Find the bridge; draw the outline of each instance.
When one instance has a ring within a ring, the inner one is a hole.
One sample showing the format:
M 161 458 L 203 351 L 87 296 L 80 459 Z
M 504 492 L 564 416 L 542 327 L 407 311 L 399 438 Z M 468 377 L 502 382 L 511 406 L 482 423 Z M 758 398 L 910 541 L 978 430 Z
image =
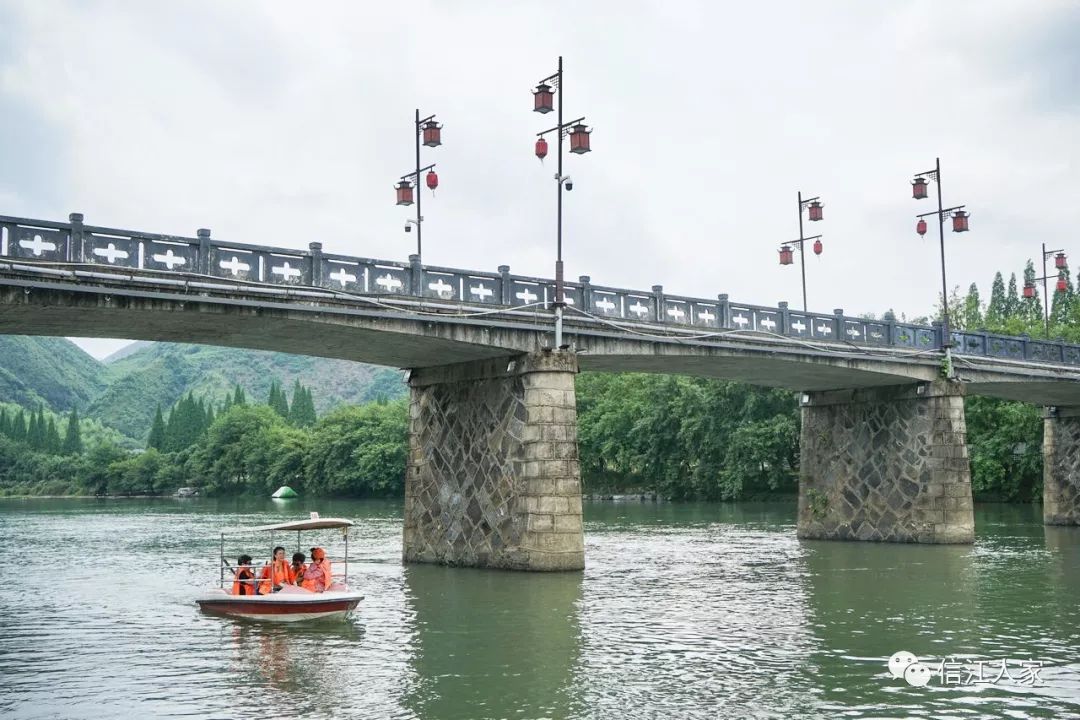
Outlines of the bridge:
M 506 265 L 494 272 L 425 266 L 413 255 L 407 263 L 331 254 L 313 241 L 307 251 L 217 240 L 205 229 L 189 237 L 89 226 L 77 212 L 66 223 L 0 216 L 0 332 L 194 342 L 332 357 L 405 368 L 411 393 L 403 555 L 405 560 L 535 570 L 582 568 L 584 562 L 574 376 L 578 370 L 681 373 L 798 390 L 802 421 L 798 533 L 800 537 L 934 543 L 972 542 L 974 527 L 963 408 L 964 395 L 977 394 L 1041 404 L 1045 410 L 1044 521 L 1057 524 L 1080 524 L 1080 365 L 1080 345 L 964 330 L 950 333 L 954 372 L 942 373 L 945 343 L 940 323 L 929 326 L 848 316 L 841 310 L 819 313 L 733 302 L 725 293 L 707 299 L 670 294 L 659 284 L 646 291 L 598 285 L 585 275 L 565 286 L 564 348 L 552 347 L 554 280 L 513 274 Z

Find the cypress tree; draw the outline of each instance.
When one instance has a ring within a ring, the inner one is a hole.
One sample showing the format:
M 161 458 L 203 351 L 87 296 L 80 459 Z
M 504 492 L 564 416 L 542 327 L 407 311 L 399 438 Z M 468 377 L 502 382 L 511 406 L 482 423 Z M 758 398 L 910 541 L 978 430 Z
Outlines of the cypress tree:
M 213 408 L 212 403 L 208 403 L 207 407 L 206 416 L 206 428 L 208 429 L 214 423 L 215 419 L 215 413 Z
M 966 296 L 960 314 L 960 318 L 963 323 L 962 328 L 971 330 L 981 328 L 984 324 L 981 307 L 981 302 L 978 289 L 976 284 L 972 283 Z
M 246 397 L 244 392 L 242 388 L 238 382 L 235 388 L 233 399 L 233 405 L 246 405 Z
M 275 379 L 271 385 L 268 404 L 280 417 L 288 419 L 290 409 L 286 395 L 279 382 Z
M 64 455 L 77 455 L 82 453 L 83 448 L 80 425 L 77 410 L 73 410 L 69 417 L 64 441 L 61 449 Z
M 0 435 L 10 437 L 11 431 L 11 424 L 6 408 L 0 408 Z
M 164 451 L 166 442 L 166 427 L 160 404 L 158 404 L 148 438 L 147 443 L 147 447 L 156 449 L 160 451 Z
M 1020 314 L 1026 326 L 1030 331 L 1044 322 L 1042 302 L 1035 280 L 1036 274 L 1033 262 L 1029 259 L 1025 267 L 1024 274 L 1025 285 L 1035 286 L 1033 297 L 1021 299 L 1021 310 Z
M 53 417 L 49 417 L 45 437 L 45 445 L 44 449 L 51 454 L 59 454 L 62 446 L 62 442 L 60 437 Z
M 316 423 L 317 419 L 311 391 L 300 384 L 298 380 L 294 383 L 293 394 L 293 399 L 288 418 L 290 423 L 299 427 L 309 427 Z
M 1068 323 L 1072 310 L 1074 292 L 1070 270 L 1066 268 L 1059 271 L 1066 281 L 1066 289 L 1063 291 L 1056 290 L 1056 283 L 1050 314 L 1051 333 L 1055 332 L 1053 325 L 1058 327 L 1057 332 L 1060 332 L 1062 326 Z
M 45 431 L 43 414 L 40 405 L 38 411 L 31 413 L 27 434 L 27 444 L 34 450 L 40 450 L 44 449 L 45 439 Z
M 24 411 L 21 408 L 13 421 L 11 438 L 19 442 L 26 442 L 27 438 L 27 425 Z
M 1018 291 L 1016 273 L 1011 273 L 1006 300 L 1006 320 L 1018 318 L 1021 309 L 1021 305 Z
M 990 301 L 987 307 L 985 318 L 987 329 L 996 332 L 1001 331 L 1006 320 L 1007 304 L 1007 300 L 1004 281 L 1001 272 L 996 272 L 993 282 Z

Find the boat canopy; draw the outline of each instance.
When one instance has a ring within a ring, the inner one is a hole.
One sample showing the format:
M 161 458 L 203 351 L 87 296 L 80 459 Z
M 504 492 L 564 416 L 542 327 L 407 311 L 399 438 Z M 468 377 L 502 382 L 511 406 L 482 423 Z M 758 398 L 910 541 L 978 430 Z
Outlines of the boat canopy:
M 353 521 L 341 518 L 313 518 L 305 520 L 268 525 L 240 528 L 223 528 L 220 532 L 224 535 L 238 534 L 254 532 L 281 531 L 298 531 L 322 529 L 350 527 L 354 525 Z

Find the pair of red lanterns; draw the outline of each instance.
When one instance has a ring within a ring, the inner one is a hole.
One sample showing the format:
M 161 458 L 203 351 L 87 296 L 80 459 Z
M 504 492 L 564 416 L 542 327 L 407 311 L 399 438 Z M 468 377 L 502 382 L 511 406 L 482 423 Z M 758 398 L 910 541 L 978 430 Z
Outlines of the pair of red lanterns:
M 1063 271 L 1068 268 L 1066 255 L 1062 252 L 1055 254 L 1055 268 L 1060 271 L 1055 286 L 1057 292 L 1065 292 L 1068 288 L 1066 277 Z M 1030 282 L 1026 282 L 1023 289 L 1023 296 L 1029 299 L 1035 297 L 1035 285 Z
M 591 144 L 590 139 L 591 131 L 584 123 L 578 122 L 571 127 L 568 135 L 570 143 L 570 153 L 583 154 L 591 151 Z M 554 90 L 552 86 L 545 82 L 539 84 L 533 92 L 534 98 L 534 111 L 543 114 L 554 111 Z M 534 151 L 536 155 L 541 161 L 548 155 L 548 143 L 542 136 L 536 141 Z M 563 128 L 559 128 L 560 133 Z
M 791 265 L 793 262 L 793 248 L 789 245 L 783 245 L 779 252 L 781 265 Z M 823 245 L 820 238 L 813 243 L 813 251 L 815 255 L 821 255 L 823 250 Z
M 395 186 L 397 198 L 396 204 L 400 206 L 408 206 L 414 203 L 413 186 L 411 181 L 407 179 L 402 179 Z M 438 176 L 433 170 L 429 170 L 425 177 L 425 181 L 428 188 L 433 191 L 438 187 Z
M 952 216 L 953 232 L 964 232 L 969 230 L 969 220 L 970 214 L 962 210 L 957 210 Z M 928 227 L 925 219 L 921 218 L 917 221 L 916 232 L 921 236 L 925 235 Z
M 821 221 L 823 218 L 823 206 L 819 201 L 815 200 L 807 205 L 808 215 L 809 221 Z M 793 250 L 790 245 L 786 244 L 779 249 L 780 261 L 780 265 L 791 265 L 793 262 Z M 823 245 L 820 239 L 816 239 L 812 246 L 814 254 L 820 256 L 823 251 Z
M 429 147 L 437 147 L 441 145 L 441 131 L 442 125 L 432 119 L 424 123 L 420 129 L 423 145 Z M 403 178 L 395 186 L 397 200 L 396 204 L 400 206 L 408 206 L 414 203 L 414 187 L 411 180 Z M 425 181 L 428 188 L 433 191 L 438 187 L 439 181 L 438 176 L 433 170 L 429 170 L 425 177 Z
M 952 216 L 952 228 L 953 232 L 962 232 L 969 231 L 969 220 L 970 214 L 962 210 L 956 210 Z M 912 183 L 912 188 L 913 198 L 919 200 L 928 198 L 928 179 L 919 175 Z M 919 218 L 916 228 L 916 232 L 922 237 L 927 231 L 927 223 L 923 218 Z

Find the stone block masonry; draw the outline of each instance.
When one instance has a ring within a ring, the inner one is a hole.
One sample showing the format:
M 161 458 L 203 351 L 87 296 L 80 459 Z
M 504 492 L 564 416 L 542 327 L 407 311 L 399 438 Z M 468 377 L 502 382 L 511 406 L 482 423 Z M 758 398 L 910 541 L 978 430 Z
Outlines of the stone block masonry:
M 1080 525 L 1080 407 L 1047 408 L 1044 415 L 1043 466 L 1043 513 L 1044 523 L 1050 525 Z
M 799 538 L 927 543 L 972 543 L 975 537 L 962 388 L 958 383 L 938 382 L 865 389 L 806 393 L 802 397 L 801 461 L 797 534 Z
M 552 351 L 412 370 L 410 377 L 409 457 L 407 465 L 403 551 L 403 561 L 532 571 L 581 570 L 584 564 L 580 470 L 578 456 L 575 378 L 578 368 L 576 356 L 570 352 Z

